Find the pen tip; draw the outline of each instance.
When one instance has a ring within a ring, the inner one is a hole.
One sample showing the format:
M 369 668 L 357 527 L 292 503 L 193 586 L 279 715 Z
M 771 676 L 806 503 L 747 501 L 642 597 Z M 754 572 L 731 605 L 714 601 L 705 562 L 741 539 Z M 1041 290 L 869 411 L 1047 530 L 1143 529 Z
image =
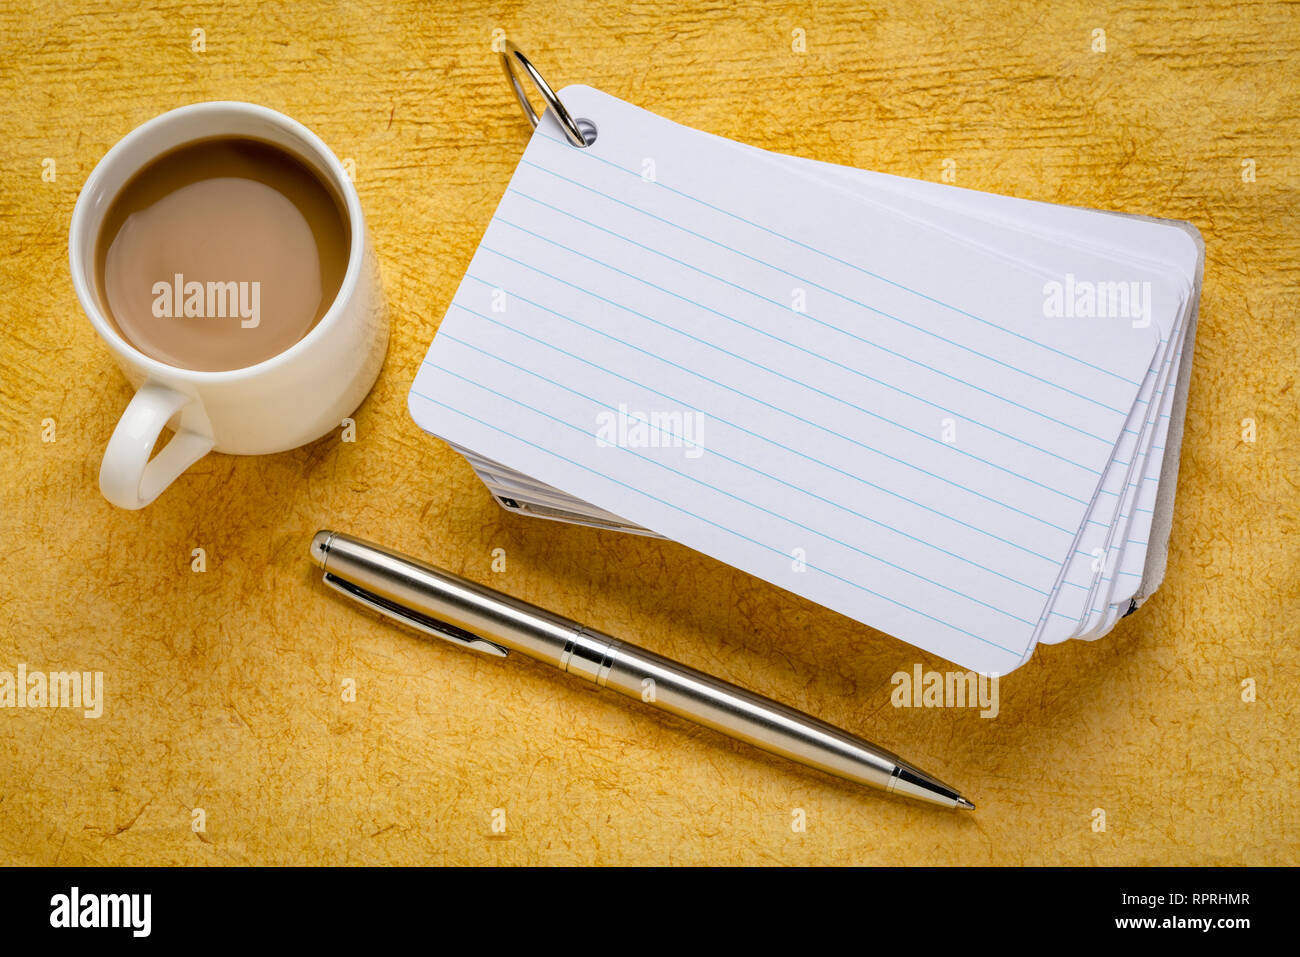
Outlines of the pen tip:
M 957 800 L 956 807 L 967 810 L 975 810 L 975 804 L 963 797 L 958 797 Z

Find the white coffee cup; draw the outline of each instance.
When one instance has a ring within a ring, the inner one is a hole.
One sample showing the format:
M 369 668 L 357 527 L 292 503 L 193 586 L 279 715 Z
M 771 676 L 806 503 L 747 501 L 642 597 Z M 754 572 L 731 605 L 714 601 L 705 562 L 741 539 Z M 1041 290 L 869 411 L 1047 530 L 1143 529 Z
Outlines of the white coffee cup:
M 136 390 L 108 444 L 100 471 L 100 491 L 115 505 L 134 510 L 150 503 L 193 463 L 210 451 L 246 455 L 280 452 L 311 442 L 336 428 L 357 408 L 376 380 L 388 343 L 388 321 L 377 262 L 356 190 L 340 162 L 317 136 L 293 119 L 265 107 L 239 102 L 205 102 L 175 109 L 153 119 L 129 133 L 106 154 L 88 177 L 73 211 L 69 241 L 71 275 L 82 308 Z M 172 366 L 146 355 L 126 340 L 106 313 L 95 280 L 97 238 L 104 215 L 119 190 L 149 162 L 183 144 L 215 136 L 246 136 L 278 145 L 311 164 L 344 201 L 350 233 L 348 266 L 333 304 L 306 336 L 279 354 L 248 367 L 225 371 L 196 371 Z M 150 454 L 164 426 L 175 434 L 152 460 Z

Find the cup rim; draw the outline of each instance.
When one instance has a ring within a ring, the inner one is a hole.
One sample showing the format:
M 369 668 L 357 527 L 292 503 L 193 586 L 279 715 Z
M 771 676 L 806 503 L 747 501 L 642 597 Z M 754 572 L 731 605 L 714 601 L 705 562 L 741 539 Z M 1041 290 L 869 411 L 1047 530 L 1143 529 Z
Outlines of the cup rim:
M 129 131 L 103 155 L 83 184 L 73 211 L 69 228 L 69 265 L 77 298 L 94 328 L 105 342 L 151 376 L 163 381 L 180 378 L 197 384 L 235 381 L 261 375 L 291 362 L 342 320 L 347 303 L 358 286 L 365 255 L 365 224 L 358 194 L 342 163 L 320 137 L 300 122 L 273 109 L 244 101 L 214 100 L 188 104 L 162 113 Z M 226 113 L 232 111 L 245 113 L 281 127 L 306 141 L 316 152 L 343 198 L 350 222 L 349 255 L 344 276 L 328 310 L 306 335 L 288 348 L 253 365 L 227 370 L 195 370 L 166 363 L 147 355 L 125 338 L 105 314 L 93 289 L 76 239 L 90 213 L 88 197 L 107 171 L 132 145 L 186 113 Z

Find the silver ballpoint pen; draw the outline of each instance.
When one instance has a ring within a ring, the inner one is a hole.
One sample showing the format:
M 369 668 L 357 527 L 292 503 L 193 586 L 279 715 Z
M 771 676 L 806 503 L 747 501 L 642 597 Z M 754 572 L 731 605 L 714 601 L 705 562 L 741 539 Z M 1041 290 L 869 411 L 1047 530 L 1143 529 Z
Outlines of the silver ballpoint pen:
M 501 657 L 513 650 L 768 751 L 846 779 L 949 808 L 973 809 L 975 805 L 948 786 L 889 752 L 802 712 L 422 562 L 339 532 L 319 531 L 311 543 L 310 556 L 323 570 L 325 583 L 375 611 L 429 634 L 469 649 Z

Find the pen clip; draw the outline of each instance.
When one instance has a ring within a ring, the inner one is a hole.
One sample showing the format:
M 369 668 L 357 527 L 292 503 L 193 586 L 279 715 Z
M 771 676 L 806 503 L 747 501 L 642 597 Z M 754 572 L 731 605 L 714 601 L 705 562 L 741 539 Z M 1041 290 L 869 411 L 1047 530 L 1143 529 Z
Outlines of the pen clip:
M 327 572 L 322 576 L 325 584 L 381 614 L 425 633 L 448 641 L 461 647 L 500 657 L 506 657 L 509 653 L 508 649 L 478 636 L 403 606 L 390 600 L 367 591 L 351 582 Z

